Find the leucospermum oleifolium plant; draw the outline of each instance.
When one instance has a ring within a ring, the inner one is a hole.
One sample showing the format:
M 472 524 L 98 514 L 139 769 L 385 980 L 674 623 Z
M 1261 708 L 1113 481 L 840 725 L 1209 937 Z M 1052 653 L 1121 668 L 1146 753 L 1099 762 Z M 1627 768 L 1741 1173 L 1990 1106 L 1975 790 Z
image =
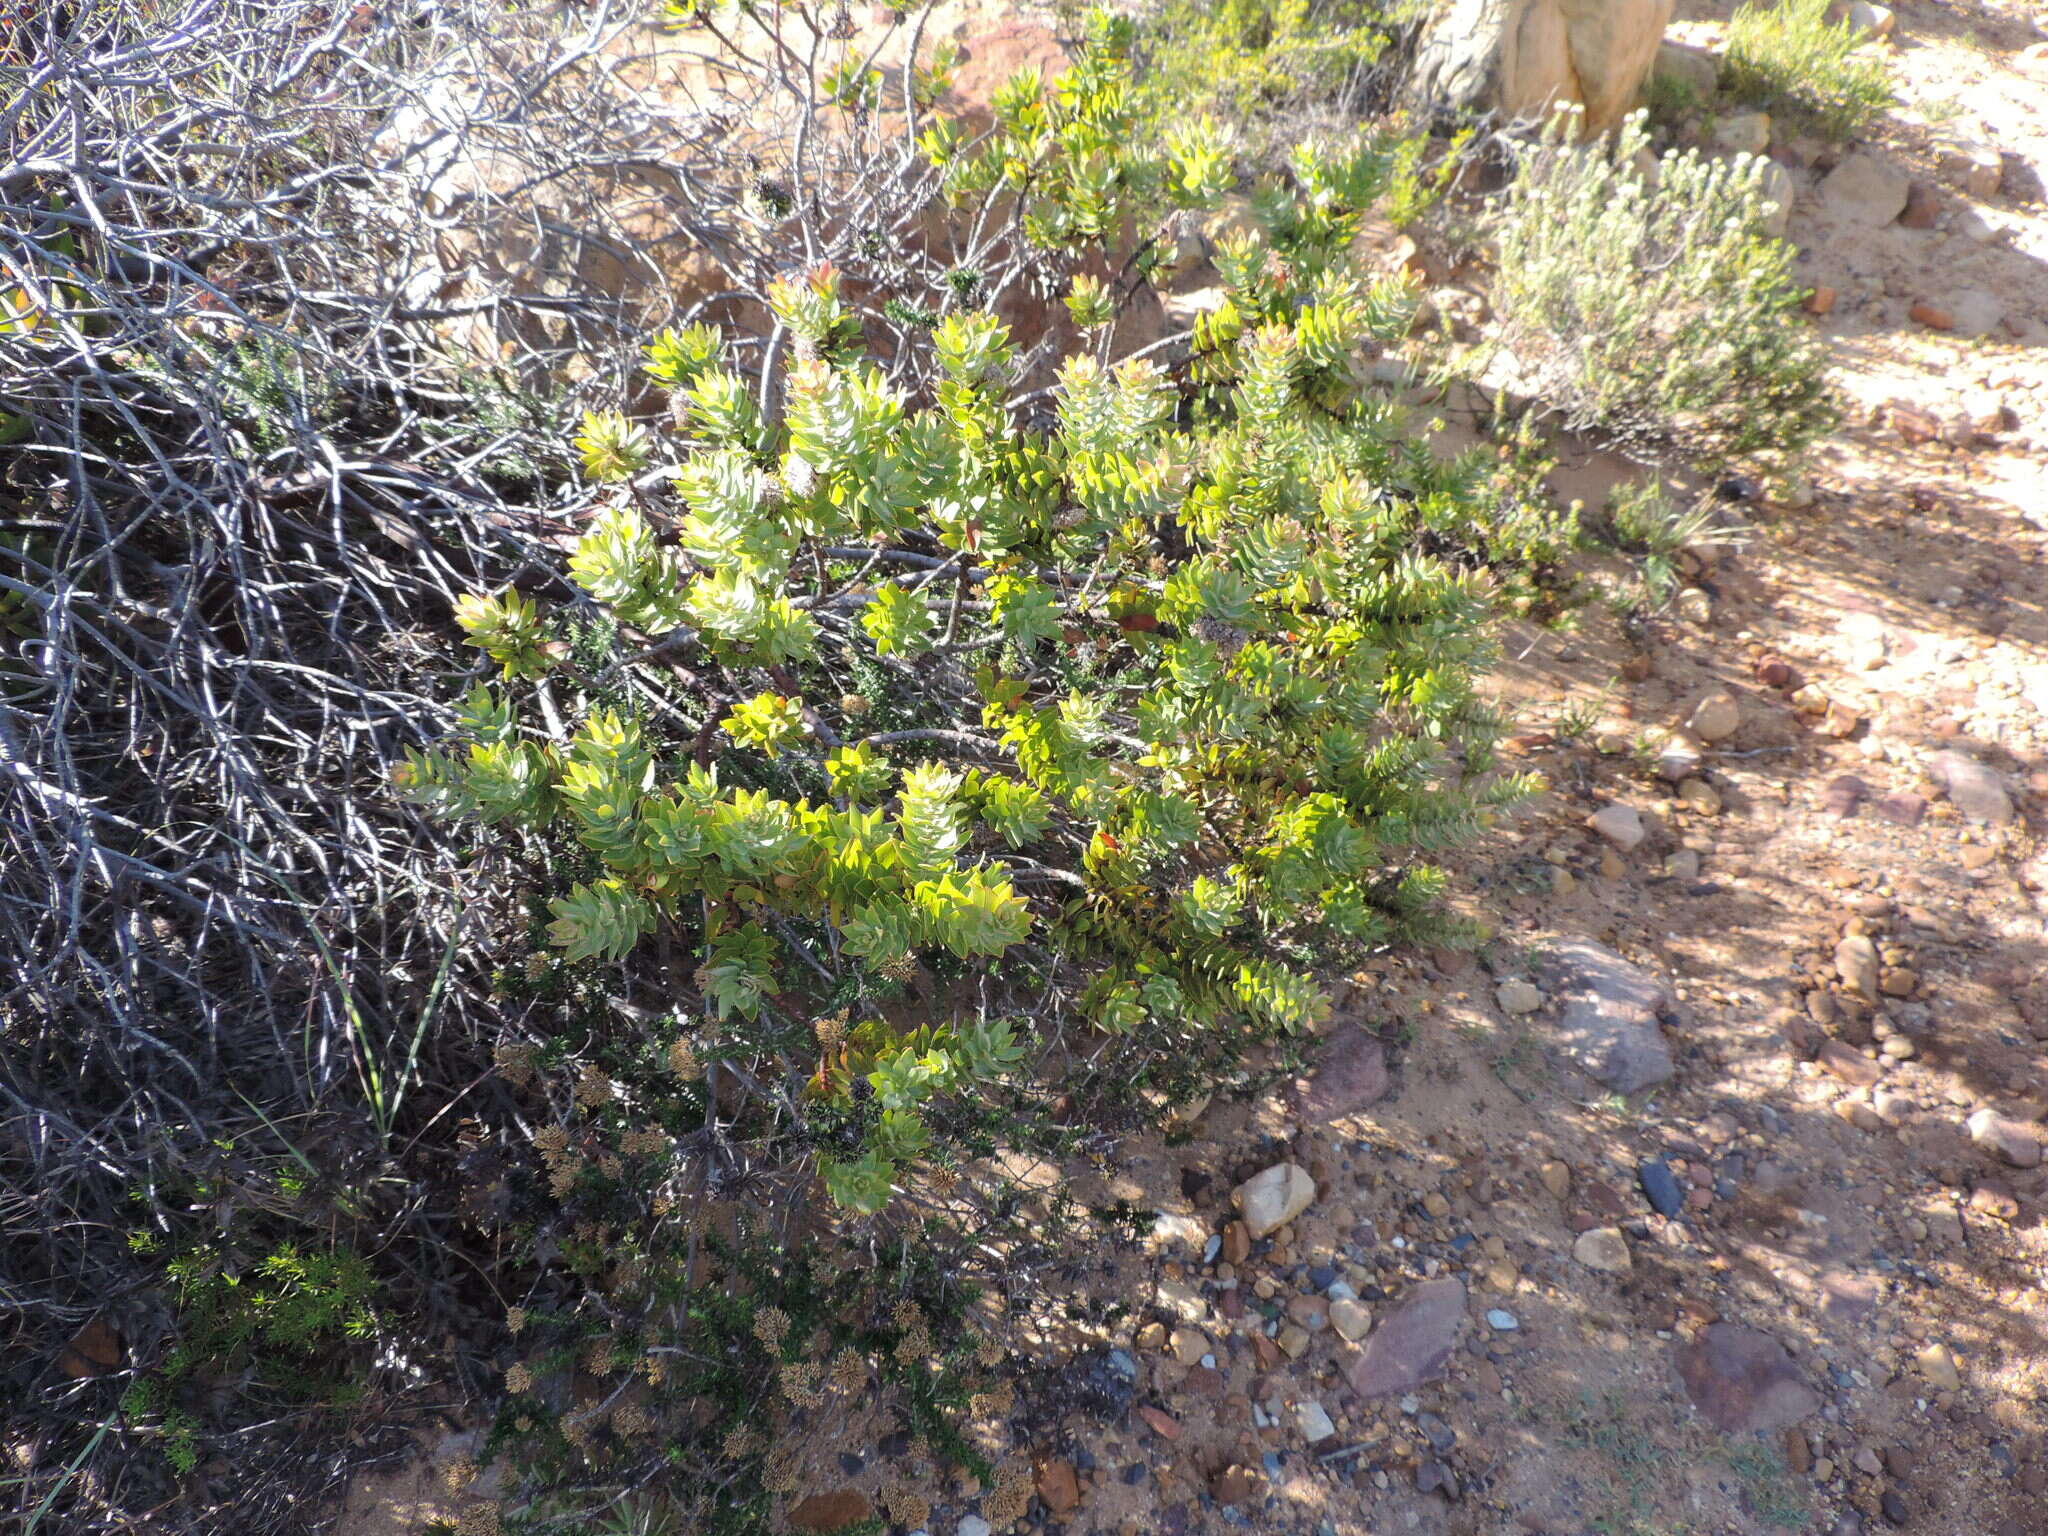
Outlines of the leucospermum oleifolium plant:
M 1289 192 L 1260 199 L 1266 236 L 1231 243 L 1219 261 L 1230 303 L 1203 327 L 1185 368 L 1069 357 L 1042 420 L 1005 398 L 1013 346 L 990 315 L 950 314 L 930 333 L 941 380 L 926 401 L 892 388 L 861 350 L 834 272 L 821 269 L 776 285 L 775 313 L 791 339 L 773 420 L 718 335 L 699 328 L 658 338 L 649 365 L 676 396 L 676 435 L 614 423 L 584 432 L 586 466 L 617 488 L 567 562 L 581 599 L 549 608 L 511 591 L 470 599 L 457 617 L 503 676 L 468 696 L 457 741 L 409 762 L 410 793 L 443 812 L 574 843 L 598 868 L 552 898 L 550 939 L 568 959 L 632 967 L 648 951 L 693 953 L 696 1007 L 746 1080 L 832 1131 L 812 1137 L 826 1185 L 843 1205 L 877 1211 L 934 1133 L 1008 1074 L 1114 1069 L 1132 1078 L 1162 1056 L 1200 1061 L 1315 1022 L 1328 1005 L 1311 966 L 1317 956 L 1432 930 L 1446 879 L 1430 860 L 1530 786 L 1491 765 L 1497 723 L 1473 689 L 1484 660 L 1487 577 L 1445 535 L 1469 522 L 1480 469 L 1435 458 L 1364 378 L 1363 349 L 1406 327 L 1405 290 L 1359 277 L 1344 252 L 1388 165 L 1384 145 L 1366 141 L 1300 155 Z M 870 1002 L 866 979 L 900 977 L 924 965 L 969 984 L 972 1022 L 903 1028 Z M 594 609 L 617 627 L 613 656 L 592 666 L 562 640 L 563 626 Z M 858 1016 L 799 1057 L 808 1017 L 851 997 Z

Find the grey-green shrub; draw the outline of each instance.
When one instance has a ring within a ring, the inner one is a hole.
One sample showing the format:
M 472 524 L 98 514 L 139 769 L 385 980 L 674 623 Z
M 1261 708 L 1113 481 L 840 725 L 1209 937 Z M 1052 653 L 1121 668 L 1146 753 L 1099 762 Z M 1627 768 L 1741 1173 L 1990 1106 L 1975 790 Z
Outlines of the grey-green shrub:
M 1730 20 L 1719 85 L 1732 99 L 1801 119 L 1838 140 L 1851 136 L 1891 105 L 1894 99 L 1884 59 L 1861 44 L 1864 36 L 1847 22 L 1832 22 L 1828 16 L 1830 0 L 1788 0 L 1770 7 L 1746 0 Z
M 1792 276 L 1793 248 L 1765 233 L 1764 160 L 1707 158 L 1692 150 L 1664 155 L 1650 178 L 1637 162 L 1648 141 L 1643 115 L 1629 118 L 1611 144 L 1576 145 L 1563 114 L 1540 141 L 1527 147 L 1493 229 L 1499 262 L 1493 298 L 1503 342 L 1521 369 L 1521 380 L 1572 428 L 1597 430 L 1628 441 L 1676 446 L 1707 459 L 1794 455 L 1834 422 L 1821 341 L 1791 312 L 1803 295 Z

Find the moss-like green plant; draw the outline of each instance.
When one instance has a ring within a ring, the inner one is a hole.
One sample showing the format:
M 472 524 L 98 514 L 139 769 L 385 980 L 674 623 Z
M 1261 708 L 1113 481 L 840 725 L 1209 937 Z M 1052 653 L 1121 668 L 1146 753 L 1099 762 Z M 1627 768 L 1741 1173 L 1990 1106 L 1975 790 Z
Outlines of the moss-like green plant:
M 1807 122 L 1835 139 L 1847 139 L 1892 105 L 1895 98 L 1885 61 L 1878 51 L 1861 45 L 1868 39 L 1846 21 L 1830 20 L 1831 0 L 1784 0 L 1771 6 L 1745 0 L 1730 19 L 1720 78 L 1721 89 L 1738 102 L 1762 106 Z

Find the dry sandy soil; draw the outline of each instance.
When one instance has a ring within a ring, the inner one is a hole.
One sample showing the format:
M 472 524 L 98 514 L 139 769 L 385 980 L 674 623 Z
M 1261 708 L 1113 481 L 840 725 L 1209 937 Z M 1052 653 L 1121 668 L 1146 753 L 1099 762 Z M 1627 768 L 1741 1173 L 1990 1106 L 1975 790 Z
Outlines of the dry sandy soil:
M 1034 1467 L 1039 1496 L 1018 1528 L 1065 1536 L 1246 1530 L 1331 1536 L 1693 1536 L 1772 1532 L 2044 1536 L 2048 1517 L 2048 1180 L 1969 1136 L 1972 1115 L 1994 1110 L 2023 1161 L 2048 1104 L 2048 982 L 2042 971 L 2048 810 L 2048 69 L 2046 32 L 2021 9 L 1903 3 L 1889 43 L 1903 106 L 1860 148 L 1923 182 L 1933 227 L 1867 226 L 1842 218 L 1820 186 L 1834 156 L 1803 140 L 1774 146 L 1801 190 L 1790 227 L 1806 279 L 1838 294 L 1821 325 L 1837 345 L 1849 421 L 1819 457 L 1806 505 L 1751 505 L 1749 543 L 1698 567 L 1685 611 L 1627 635 L 1595 608 L 1576 632 L 1516 632 L 1496 686 L 1525 724 L 1516 749 L 1553 789 L 1464 866 L 1471 907 L 1498 935 L 1482 955 L 1397 958 L 1357 977 L 1307 1092 L 1211 1106 L 1181 1144 L 1129 1144 L 1111 1168 L 1064 1170 L 1082 1197 L 1136 1199 L 1166 1216 L 1146 1245 L 1105 1257 L 1080 1290 L 1124 1309 L 1108 1330 L 1052 1315 L 1026 1322 L 1043 1367 L 1107 1359 L 1136 1372 L 1128 1414 L 1047 1416 L 1021 1393 L 1017 1434 L 991 1427 Z M 1626 1097 L 1586 1074 L 1559 1031 L 1569 992 L 1540 963 L 1552 945 L 1591 939 L 1668 987 L 1669 1080 Z M 1314 1176 L 1315 1201 L 1273 1237 L 1246 1245 L 1228 1227 L 1237 1182 L 1287 1159 Z M 1717 691 L 1734 701 L 1735 729 L 1706 743 L 1685 791 L 1629 747 Z M 913 1458 L 879 1457 L 848 1425 L 847 1444 L 820 1444 L 811 1495 L 920 1475 Z M 1915 322 L 1914 304 L 1948 305 L 1964 289 L 1990 295 L 2000 314 L 1989 335 L 1969 339 Z M 1585 452 L 1559 469 L 1557 490 L 1589 498 L 1644 468 Z M 929 1485 L 933 1536 L 986 1532 L 972 1489 Z M 2002 152 L 1997 190 L 1969 182 L 1942 142 L 1959 136 Z M 422 1481 L 413 1519 L 376 1524 L 379 1489 L 365 1486 L 341 1528 L 414 1530 L 433 1499 Z M 1643 840 L 1624 850 L 1587 825 L 1616 802 L 1640 813 Z M 1375 1321 L 1355 1343 L 1329 1323 L 1333 1284 Z M 1722 11 L 1691 5 L 1676 32 L 1710 42 Z M 1644 1163 L 1669 1171 L 1676 1215 L 1653 1207 Z

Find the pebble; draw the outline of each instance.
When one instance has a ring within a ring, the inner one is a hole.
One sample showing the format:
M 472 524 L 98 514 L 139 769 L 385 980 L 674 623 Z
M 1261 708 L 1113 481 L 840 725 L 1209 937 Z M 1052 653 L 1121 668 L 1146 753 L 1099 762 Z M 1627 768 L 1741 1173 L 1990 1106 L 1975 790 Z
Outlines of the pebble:
M 1561 1160 L 1551 1159 L 1544 1162 L 1538 1169 L 1539 1178 L 1546 1189 L 1555 1199 L 1562 1200 L 1569 1194 L 1572 1183 L 1571 1169 Z
M 1703 741 L 1712 742 L 1722 740 L 1734 734 L 1741 723 L 1740 707 L 1734 696 L 1724 690 L 1717 690 L 1706 695 L 1696 703 L 1688 718 L 1688 728 Z
M 1370 1310 L 1360 1302 L 1348 1298 L 1331 1301 L 1328 1316 L 1330 1324 L 1341 1337 L 1352 1343 L 1363 1338 L 1371 1331 L 1372 1319 Z
M 1315 1182 L 1306 1170 L 1292 1163 L 1281 1163 L 1265 1169 L 1233 1190 L 1232 1200 L 1244 1223 L 1248 1236 L 1254 1240 L 1266 1237 L 1291 1221 L 1314 1202 Z
M 1707 816 L 1718 815 L 1723 807 L 1722 797 L 1707 781 L 1695 778 L 1684 781 L 1678 786 L 1677 797 L 1682 805 L 1696 814 Z
M 1525 979 L 1513 978 L 1499 984 L 1496 989 L 1496 1001 L 1503 1012 L 1513 1016 L 1525 1015 L 1535 1011 L 1542 1006 L 1542 994 L 1536 986 Z
M 1984 824 L 2003 825 L 2011 821 L 2015 813 L 2011 798 L 1998 775 L 1986 765 L 1960 752 L 1943 750 L 1928 760 L 1928 775 L 1942 787 L 1949 800 L 1969 819 Z
M 1200 1330 L 1188 1327 L 1174 1329 L 1171 1336 L 1172 1352 L 1182 1365 L 1193 1366 L 1199 1364 L 1210 1351 L 1210 1342 Z
M 1649 1159 L 1638 1166 L 1638 1181 L 1646 1197 L 1657 1212 L 1668 1218 L 1678 1215 L 1683 1205 L 1683 1195 L 1677 1180 L 1668 1164 L 1658 1159 Z
M 1632 1269 L 1632 1258 L 1626 1239 L 1617 1227 L 1603 1227 L 1590 1229 L 1580 1235 L 1574 1245 L 1574 1259 L 1584 1267 L 1605 1273 L 1626 1273 Z
M 992 1536 L 992 1528 L 989 1522 L 978 1515 L 969 1514 L 962 1517 L 956 1528 L 957 1536 Z M 1140 1472 L 1144 1470 L 1141 1465 Z
M 1875 1002 L 1879 996 L 1878 981 L 1878 954 L 1870 939 L 1861 934 L 1852 934 L 1839 941 L 1834 952 L 1835 971 L 1845 987 L 1868 1001 Z
M 1857 0 L 1850 7 L 1847 14 L 1847 23 L 1851 30 L 1860 34 L 1882 37 L 1892 34 L 1895 23 L 1894 13 L 1890 8 L 1864 0 Z
M 1321 1404 L 1314 1400 L 1306 1400 L 1296 1407 L 1296 1424 L 1305 1441 L 1313 1445 L 1330 1438 L 1336 1433 L 1336 1428 L 1329 1414 Z
M 1987 1107 L 1969 1115 L 1966 1128 L 1972 1142 L 1984 1149 L 1995 1152 L 2009 1164 L 2022 1168 L 2033 1168 L 2041 1165 L 2043 1154 L 2042 1145 L 2034 1128 Z
M 1771 121 L 1767 113 L 1759 112 L 1739 112 L 1720 118 L 1715 123 L 1714 136 L 1719 147 L 1735 154 L 1761 155 L 1768 149 L 1771 141 Z
M 1499 1332 L 1513 1332 L 1519 1329 L 1518 1319 L 1512 1313 L 1500 1308 L 1493 1308 L 1486 1313 L 1486 1319 L 1490 1327 Z
M 1948 1346 L 1937 1341 L 1926 1346 L 1916 1355 L 1915 1362 L 1920 1373 L 1936 1391 L 1954 1392 L 1960 1389 L 1961 1381 L 1958 1366 Z
M 1647 834 L 1640 814 L 1634 807 L 1614 801 L 1589 818 L 1587 824 L 1591 829 L 1623 852 L 1631 852 L 1643 842 Z

